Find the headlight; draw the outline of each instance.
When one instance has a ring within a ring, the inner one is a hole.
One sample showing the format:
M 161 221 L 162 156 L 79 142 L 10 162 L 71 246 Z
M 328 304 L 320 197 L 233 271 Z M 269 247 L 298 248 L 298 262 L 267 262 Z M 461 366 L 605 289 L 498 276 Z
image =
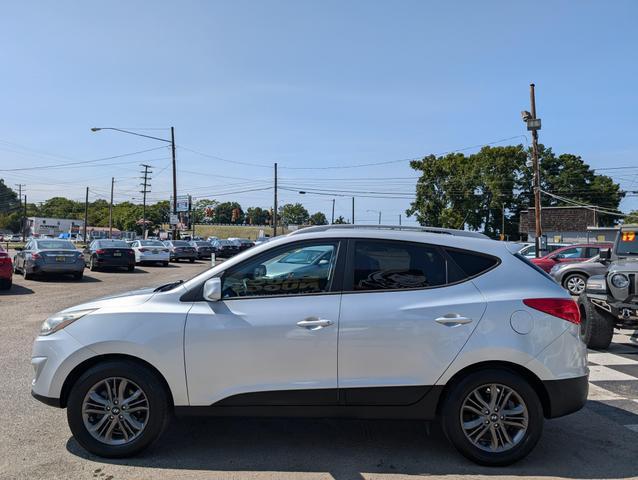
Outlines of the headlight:
M 629 280 L 625 275 L 621 274 L 614 274 L 611 278 L 611 282 L 614 287 L 621 289 L 626 288 L 629 284 Z
M 49 335 L 59 330 L 64 328 L 71 323 L 96 310 L 97 309 L 87 309 L 83 310 L 79 310 L 70 312 L 64 312 L 58 313 L 46 319 L 41 326 L 40 335 Z
M 556 264 L 558 265 L 554 265 L 550 270 L 550 274 L 552 274 L 556 272 L 561 266 L 561 265 Z

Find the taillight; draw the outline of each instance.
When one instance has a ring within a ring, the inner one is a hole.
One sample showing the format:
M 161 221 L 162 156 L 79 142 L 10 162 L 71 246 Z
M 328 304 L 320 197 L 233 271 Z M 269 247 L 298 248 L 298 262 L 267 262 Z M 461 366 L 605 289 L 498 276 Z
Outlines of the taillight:
M 31 258 L 34 259 L 40 259 L 41 257 L 41 255 L 37 253 L 33 253 L 32 255 L 31 253 Z
M 129 250 L 127 251 L 128 255 L 134 255 L 134 251 L 133 250 Z
M 103 249 L 99 249 L 94 252 L 97 254 L 104 254 L 105 252 L 105 250 Z
M 3 253 L 4 254 L 0 254 L 0 265 L 12 264 L 11 258 L 8 255 Z
M 524 299 L 523 303 L 529 307 L 576 324 L 580 324 L 581 320 L 580 315 L 580 311 L 577 304 L 572 299 L 554 298 L 537 298 L 533 299 Z

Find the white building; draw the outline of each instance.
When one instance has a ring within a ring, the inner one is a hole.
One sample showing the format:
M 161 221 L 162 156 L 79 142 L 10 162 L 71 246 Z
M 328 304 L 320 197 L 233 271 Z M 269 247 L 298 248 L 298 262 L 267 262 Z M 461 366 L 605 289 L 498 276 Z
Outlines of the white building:
M 27 236 L 44 235 L 49 235 L 57 237 L 61 233 L 82 233 L 84 222 L 83 220 L 71 219 L 48 218 L 38 217 L 27 217 Z

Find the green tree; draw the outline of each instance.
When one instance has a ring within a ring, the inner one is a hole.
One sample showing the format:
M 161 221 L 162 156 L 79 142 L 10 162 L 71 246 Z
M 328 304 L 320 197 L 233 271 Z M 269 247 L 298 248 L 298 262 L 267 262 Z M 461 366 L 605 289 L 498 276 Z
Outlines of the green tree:
M 293 204 L 286 204 L 279 208 L 279 216 L 283 224 L 286 225 L 292 224 L 293 225 L 304 225 L 308 223 L 309 218 L 309 214 L 305 207 L 300 203 Z
M 439 157 L 431 155 L 411 163 L 412 168 L 422 173 L 416 185 L 416 199 L 405 213 L 409 216 L 414 215 L 420 224 L 424 225 L 481 230 L 494 237 L 498 233 L 516 236 L 518 231 L 517 224 L 520 212 L 533 204 L 531 188 L 532 175 L 531 168 L 526 165 L 529 153 L 522 145 L 498 147 L 484 147 L 477 153 L 467 156 L 459 152 Z M 563 196 L 580 203 L 594 204 L 611 209 L 617 209 L 623 195 L 619 186 L 608 177 L 596 174 L 580 157 L 570 154 L 554 155 L 551 149 L 540 146 L 539 153 L 541 164 L 541 189 L 555 195 Z M 566 205 L 567 204 L 547 194 L 542 195 L 542 206 Z M 612 217 L 601 216 L 603 224 L 614 222 Z M 501 232 L 503 216 L 505 212 L 505 231 Z
M 312 225 L 327 225 L 328 223 L 327 219 L 324 213 L 322 212 L 316 212 L 309 217 L 309 223 Z
M 225 202 L 217 205 L 215 211 L 214 222 L 217 223 L 243 223 L 244 219 L 244 214 L 242 209 L 239 203 L 235 202 Z M 232 213 L 234 209 L 238 209 L 240 214 L 238 218 L 233 222 L 232 219 Z
M 336 218 L 334 222 L 336 224 L 345 224 L 350 223 L 346 221 L 343 216 L 340 216 Z
M 269 211 L 260 207 L 249 207 L 246 212 L 247 223 L 254 225 L 267 225 L 269 218 Z

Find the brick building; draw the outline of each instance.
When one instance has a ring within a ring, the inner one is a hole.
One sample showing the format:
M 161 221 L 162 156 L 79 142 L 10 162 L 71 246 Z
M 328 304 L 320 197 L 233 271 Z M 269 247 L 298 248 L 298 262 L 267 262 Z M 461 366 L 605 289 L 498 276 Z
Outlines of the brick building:
M 598 223 L 599 219 L 599 214 L 591 208 L 577 207 L 543 207 L 541 221 L 543 234 L 547 236 L 547 241 L 551 243 L 570 243 L 604 241 L 611 241 L 615 236 L 614 228 L 600 228 Z M 522 238 L 532 242 L 535 237 L 535 226 L 534 207 L 520 212 L 519 232 Z

